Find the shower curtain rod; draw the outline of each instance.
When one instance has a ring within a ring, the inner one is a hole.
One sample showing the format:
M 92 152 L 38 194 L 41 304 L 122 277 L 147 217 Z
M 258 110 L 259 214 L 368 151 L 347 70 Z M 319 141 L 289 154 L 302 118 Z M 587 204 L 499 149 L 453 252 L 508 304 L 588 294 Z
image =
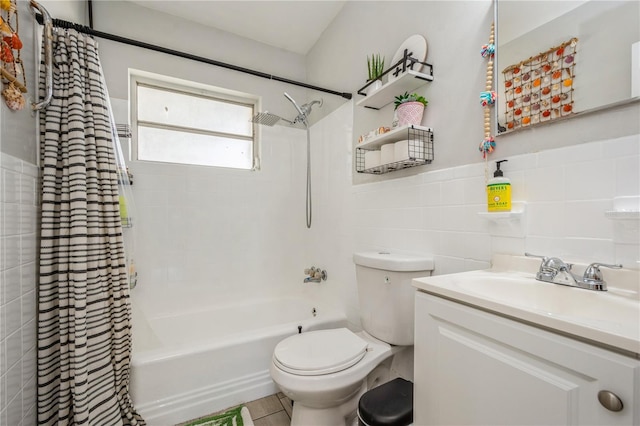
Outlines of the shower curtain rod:
M 52 23 L 54 27 L 65 28 L 72 28 L 79 32 L 117 42 L 147 49 L 179 57 L 204 63 L 248 74 L 259 77 L 277 81 L 326 93 L 339 96 L 346 99 L 352 99 L 352 94 L 347 92 L 340 92 L 281 77 L 255 70 L 226 63 L 203 57 L 131 39 L 93 29 L 86 26 L 63 20 L 57 19 L 52 19 Z M 41 14 L 36 14 L 36 20 L 41 26 L 43 23 L 43 19 Z

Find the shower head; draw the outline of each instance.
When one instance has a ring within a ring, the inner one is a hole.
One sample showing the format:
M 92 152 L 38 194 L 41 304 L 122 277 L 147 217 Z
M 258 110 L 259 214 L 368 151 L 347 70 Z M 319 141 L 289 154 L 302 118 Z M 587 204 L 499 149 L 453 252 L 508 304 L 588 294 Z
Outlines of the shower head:
M 324 100 L 315 100 L 309 103 L 304 104 L 300 107 L 293 98 L 288 94 L 284 91 L 284 96 L 290 101 L 291 101 L 299 114 L 292 122 L 303 122 L 307 126 L 307 121 L 306 121 L 308 117 L 311 112 L 313 105 L 318 104 L 322 106 Z
M 267 111 L 258 113 L 252 117 L 251 122 L 268 126 L 274 126 L 275 124 L 304 129 L 308 127 L 307 118 L 311 112 L 313 105 L 317 105 L 322 106 L 323 102 L 322 100 L 315 100 L 309 103 L 299 106 L 293 98 L 285 92 L 284 95 L 288 100 L 292 102 L 298 113 L 298 115 L 291 121 L 271 113 Z
M 304 128 L 304 124 L 290 121 L 272 113 L 266 111 L 264 112 L 260 112 L 253 116 L 250 121 L 257 124 L 265 125 L 271 127 L 277 124 L 296 128 Z

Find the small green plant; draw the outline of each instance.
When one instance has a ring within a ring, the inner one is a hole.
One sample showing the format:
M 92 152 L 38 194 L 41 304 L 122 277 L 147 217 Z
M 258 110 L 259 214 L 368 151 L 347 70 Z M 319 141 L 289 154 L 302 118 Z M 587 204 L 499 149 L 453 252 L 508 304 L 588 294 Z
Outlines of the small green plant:
M 369 80 L 372 81 L 376 80 L 380 78 L 384 71 L 384 65 L 385 59 L 379 54 L 372 54 L 372 57 L 367 56 L 368 76 Z
M 428 102 L 424 97 L 416 93 L 410 94 L 406 91 L 404 94 L 396 96 L 394 103 L 396 109 L 402 104 L 408 102 L 419 102 L 426 106 L 427 106 Z

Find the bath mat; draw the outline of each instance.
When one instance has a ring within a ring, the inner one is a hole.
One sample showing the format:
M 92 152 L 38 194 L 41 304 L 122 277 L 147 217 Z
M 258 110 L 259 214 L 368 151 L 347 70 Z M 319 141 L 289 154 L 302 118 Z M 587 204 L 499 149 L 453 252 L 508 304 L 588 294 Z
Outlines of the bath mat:
M 253 426 L 253 422 L 247 408 L 243 406 L 239 406 L 237 407 L 218 414 L 202 418 L 189 423 L 184 426 Z

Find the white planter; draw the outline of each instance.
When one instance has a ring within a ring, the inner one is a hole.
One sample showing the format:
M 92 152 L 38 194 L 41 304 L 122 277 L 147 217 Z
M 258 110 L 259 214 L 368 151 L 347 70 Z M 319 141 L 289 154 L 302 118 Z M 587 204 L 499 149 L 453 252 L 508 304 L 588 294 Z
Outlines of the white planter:
M 378 79 L 379 80 L 375 80 L 369 87 L 369 92 L 370 94 L 373 93 L 381 88 L 383 84 L 382 85 L 382 81 Z

